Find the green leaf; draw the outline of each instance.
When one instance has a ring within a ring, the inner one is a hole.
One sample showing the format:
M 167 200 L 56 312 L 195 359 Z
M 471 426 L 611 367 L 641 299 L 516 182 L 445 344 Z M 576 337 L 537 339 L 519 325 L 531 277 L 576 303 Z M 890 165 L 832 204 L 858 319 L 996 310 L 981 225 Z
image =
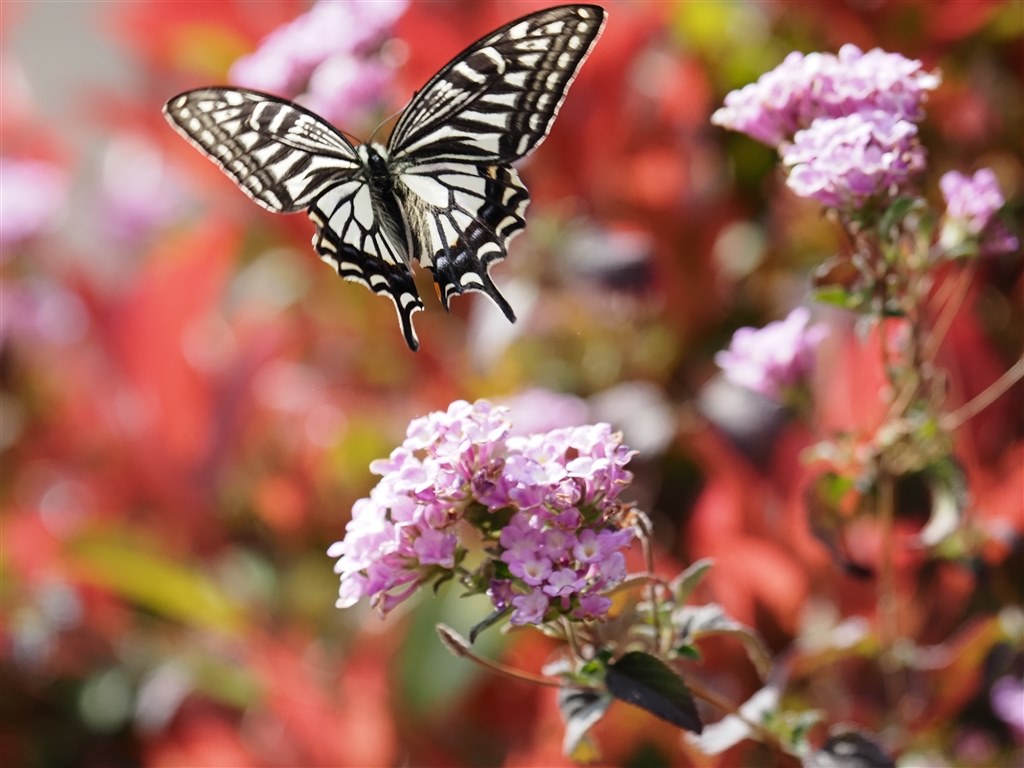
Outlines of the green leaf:
M 870 569 L 853 561 L 847 553 L 843 539 L 843 529 L 851 515 L 861 507 L 863 495 L 855 479 L 832 472 L 824 472 L 805 488 L 804 499 L 810 531 L 837 559 L 847 573 L 858 578 L 867 578 L 873 573 Z
M 695 646 L 685 643 L 678 646 L 674 649 L 676 654 L 680 657 L 699 662 L 702 657 L 699 650 Z
M 606 686 L 613 697 L 641 708 L 661 719 L 686 730 L 698 733 L 703 729 L 692 695 L 682 679 L 668 666 L 653 656 L 639 651 L 629 653 L 606 666 Z
M 412 716 L 424 718 L 441 717 L 485 672 L 478 666 L 452 654 L 460 652 L 458 646 L 468 649 L 470 643 L 452 631 L 442 635 L 443 643 L 437 641 L 438 625 L 468 626 L 492 608 L 490 601 L 482 594 L 465 598 L 460 596 L 461 588 L 455 583 L 450 583 L 440 589 L 439 596 L 419 601 L 408 617 L 406 639 L 395 659 L 393 669 L 399 697 L 403 707 Z M 494 632 L 481 635 L 474 645 L 474 655 L 493 658 L 499 656 L 508 638 L 500 633 Z
M 93 534 L 72 542 L 70 556 L 81 579 L 106 589 L 158 615 L 198 628 L 233 634 L 244 630 L 245 618 L 241 607 L 227 597 L 215 583 L 198 570 L 153 550 L 144 542 L 114 534 Z
M 604 716 L 613 699 L 611 695 L 598 691 L 565 687 L 558 691 L 558 707 L 566 726 L 562 749 L 563 755 L 570 759 L 577 760 L 596 757 L 596 747 L 587 736 L 588 730 Z
M 833 306 L 848 310 L 856 310 L 866 305 L 862 293 L 851 291 L 841 286 L 829 286 L 811 291 L 812 300 L 819 303 Z
M 752 664 L 764 680 L 771 668 L 771 655 L 755 631 L 727 615 L 720 605 L 712 603 L 704 606 L 685 606 L 675 612 L 673 622 L 683 643 L 690 644 L 703 637 L 719 635 L 729 635 L 739 640 L 743 645 Z
M 883 212 L 879 220 L 878 229 L 884 239 L 888 239 L 888 234 L 895 229 L 900 229 L 904 220 L 915 210 L 925 210 L 925 204 L 920 198 L 912 197 L 899 197 Z
M 669 583 L 669 588 L 677 604 L 681 605 L 685 604 L 692 593 L 703 579 L 706 574 L 714 564 L 714 560 L 710 558 L 704 558 L 693 563 Z

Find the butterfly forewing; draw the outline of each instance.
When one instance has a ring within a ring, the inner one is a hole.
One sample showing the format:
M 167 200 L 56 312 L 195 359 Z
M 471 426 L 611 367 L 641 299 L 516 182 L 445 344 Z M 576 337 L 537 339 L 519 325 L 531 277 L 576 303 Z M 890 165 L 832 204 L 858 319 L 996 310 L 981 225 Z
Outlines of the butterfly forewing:
M 167 118 L 190 142 L 217 164 L 256 202 L 275 212 L 297 212 L 305 209 L 331 186 L 363 172 L 362 165 L 352 145 L 334 128 L 314 115 L 288 102 L 246 90 L 222 88 L 204 88 L 182 94 L 170 100 L 164 108 Z
M 403 113 L 389 140 L 390 155 L 396 168 L 433 159 L 448 159 L 472 162 L 510 162 L 526 156 L 546 137 L 569 87 L 600 33 L 606 15 L 599 6 L 578 5 L 550 8 L 519 19 L 482 38 L 461 53 L 428 82 Z

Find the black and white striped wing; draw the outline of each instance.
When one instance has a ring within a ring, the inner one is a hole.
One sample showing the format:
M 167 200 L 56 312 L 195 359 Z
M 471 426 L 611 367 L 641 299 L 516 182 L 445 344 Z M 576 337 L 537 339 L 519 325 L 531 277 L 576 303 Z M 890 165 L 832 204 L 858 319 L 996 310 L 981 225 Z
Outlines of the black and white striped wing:
M 391 220 L 379 211 L 379 202 L 371 195 L 364 156 L 336 129 L 312 113 L 288 101 L 244 89 L 206 88 L 184 93 L 170 100 L 163 110 L 169 121 L 186 139 L 217 164 L 256 202 L 274 212 L 285 213 L 307 210 L 317 229 L 312 242 L 319 255 L 346 279 L 358 282 L 375 292 L 389 297 L 395 304 L 404 337 L 412 349 L 419 347 L 410 317 L 423 306 L 415 288 L 406 250 L 404 233 L 386 229 Z
M 474 43 L 448 63 L 420 90 L 401 116 L 389 140 L 389 155 L 396 169 L 437 160 L 491 163 L 509 163 L 530 154 L 546 137 L 573 80 L 599 36 L 605 19 L 604 9 L 593 5 L 568 5 L 541 10 L 510 23 Z
M 406 248 L 406 234 L 395 229 L 399 223 L 380 209 L 381 201 L 374 195 L 371 185 L 359 178 L 333 186 L 321 195 L 308 211 L 317 229 L 312 242 L 322 259 L 333 266 L 343 278 L 360 283 L 378 294 L 388 296 L 394 303 L 404 338 L 411 349 L 416 350 L 419 344 L 412 320 L 413 314 L 424 307 L 416 289 Z
M 445 307 L 453 295 L 469 291 L 485 292 L 512 322 L 515 314 L 489 278 L 489 267 L 506 257 L 508 241 L 524 227 L 529 195 L 510 163 L 531 153 L 546 137 L 571 84 L 599 35 L 606 15 L 598 5 L 572 5 L 546 9 L 516 20 L 467 47 L 426 84 L 402 114 L 389 140 L 389 162 L 406 218 L 420 251 L 415 254 L 422 265 L 432 268 Z
M 342 134 L 317 116 L 291 103 L 265 94 L 234 88 L 203 88 L 184 93 L 170 100 L 164 107 L 165 116 L 175 129 L 230 176 L 247 195 L 267 209 L 281 213 L 302 211 L 333 185 L 363 174 L 364 169 L 354 147 Z

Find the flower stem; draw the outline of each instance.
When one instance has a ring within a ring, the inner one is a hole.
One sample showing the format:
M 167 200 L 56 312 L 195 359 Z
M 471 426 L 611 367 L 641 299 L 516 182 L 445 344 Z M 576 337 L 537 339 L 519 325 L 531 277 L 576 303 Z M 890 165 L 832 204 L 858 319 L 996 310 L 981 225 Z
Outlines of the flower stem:
M 951 431 L 957 428 L 981 411 L 993 403 L 1013 385 L 1024 377 L 1024 357 L 1022 357 L 993 383 L 981 393 L 955 411 L 943 417 L 940 425 L 945 429 Z

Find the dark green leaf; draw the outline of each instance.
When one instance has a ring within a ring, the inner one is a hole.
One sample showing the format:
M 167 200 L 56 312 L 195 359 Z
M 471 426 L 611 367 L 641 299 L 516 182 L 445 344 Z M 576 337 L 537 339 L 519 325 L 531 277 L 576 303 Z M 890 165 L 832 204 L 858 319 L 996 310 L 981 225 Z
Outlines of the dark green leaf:
M 693 698 L 684 682 L 671 668 L 653 656 L 640 652 L 631 652 L 606 667 L 606 684 L 609 692 L 616 698 L 644 709 L 654 715 L 681 728 L 698 733 L 702 731 L 702 726 Z

